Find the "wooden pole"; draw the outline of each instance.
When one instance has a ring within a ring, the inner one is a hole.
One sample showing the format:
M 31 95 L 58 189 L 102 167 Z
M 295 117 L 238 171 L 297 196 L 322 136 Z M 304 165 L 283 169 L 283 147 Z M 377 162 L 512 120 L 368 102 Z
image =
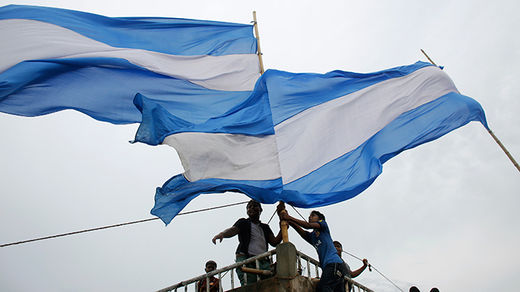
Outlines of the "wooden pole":
M 504 152 L 513 164 L 517 169 L 520 173 L 520 167 L 519 165 L 512 156 L 509 152 L 501 142 L 496 136 L 489 128 L 488 131 L 488 132 Z
M 281 220 L 280 223 L 281 232 L 282 236 L 282 242 L 285 243 L 289 242 L 288 233 L 288 222 L 285 220 Z M 281 216 L 279 215 L 283 213 L 287 213 L 287 211 L 285 209 L 285 204 L 281 201 L 280 200 L 279 205 L 283 207 L 283 208 L 279 213 L 278 215 Z
M 259 60 L 260 70 L 260 74 L 263 74 L 264 72 L 263 58 L 262 55 L 260 44 L 260 40 L 257 21 L 256 15 L 256 11 L 253 11 L 253 15 L 254 27 L 255 34 L 257 41 L 257 53 Z
M 520 173 L 520 168 L 519 164 L 518 164 L 510 153 L 496 136 L 490 129 L 487 129 L 488 132 L 499 146 L 510 160 Z M 426 57 L 433 65 L 437 66 L 426 53 L 422 48 L 421 51 Z
M 437 66 L 430 58 L 423 49 L 420 49 L 421 51 L 426 57 L 430 62 L 432 64 L 435 66 Z

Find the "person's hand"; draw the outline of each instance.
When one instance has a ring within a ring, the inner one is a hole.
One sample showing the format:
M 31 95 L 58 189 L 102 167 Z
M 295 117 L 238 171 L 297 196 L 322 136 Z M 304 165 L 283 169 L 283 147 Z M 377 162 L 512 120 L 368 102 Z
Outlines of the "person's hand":
M 222 233 L 217 234 L 214 238 L 213 236 L 212 242 L 215 244 L 216 244 L 216 240 L 219 239 L 220 241 L 218 242 L 222 242 L 222 241 L 224 237 Z
M 285 206 L 284 202 L 280 201 L 278 205 L 277 206 L 277 211 L 276 209 L 277 214 L 280 214 L 284 209 L 285 211 Z
M 366 268 L 368 265 L 368 260 L 366 259 L 361 260 L 363 261 L 363 264 Z
M 286 210 L 282 210 L 279 214 L 280 221 L 281 220 L 288 220 L 289 216 Z

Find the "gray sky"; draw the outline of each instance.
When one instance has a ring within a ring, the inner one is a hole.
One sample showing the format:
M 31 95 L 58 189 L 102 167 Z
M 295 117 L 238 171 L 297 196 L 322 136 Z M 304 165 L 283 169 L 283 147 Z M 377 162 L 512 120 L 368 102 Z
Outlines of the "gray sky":
M 265 67 L 296 72 L 326 72 L 337 69 L 358 72 L 372 72 L 425 59 L 420 52 L 421 47 L 448 73 L 462 93 L 482 103 L 491 128 L 516 158 L 520 160 L 520 97 L 520 48 L 519 1 L 157 1 L 98 1 L 0 1 L 1 6 L 13 3 L 61 7 L 112 16 L 162 16 L 250 23 L 253 9 L 257 11 Z M 354 199 L 320 209 L 327 217 L 333 238 L 343 242 L 344 249 L 360 257 L 366 257 L 373 265 L 407 291 L 412 283 L 425 292 L 436 285 L 442 291 L 516 291 L 520 285 L 520 235 L 519 231 L 520 175 L 481 124 L 474 122 L 437 140 L 401 154 L 386 163 L 382 174 L 371 187 Z M 175 150 L 166 146 L 153 147 L 142 144 L 130 144 L 138 125 L 117 126 L 96 121 L 80 113 L 68 110 L 41 117 L 27 118 L 0 114 L 0 243 L 4 243 L 151 217 L 155 188 L 182 170 Z M 148 291 L 161 288 L 203 273 L 203 264 L 208 259 L 215 259 L 221 267 L 233 263 L 237 239 L 228 239 L 215 246 L 210 242 L 213 236 L 245 215 L 245 205 L 193 215 L 179 216 L 167 227 L 158 221 L 15 246 L 0 249 L 0 291 Z M 184 211 L 247 200 L 242 194 L 200 195 Z M 378 274 L 366 271 L 357 280 L 377 291 L 397 291 Z M 290 230 L 290 240 L 304 253 L 316 257 L 315 250 Z M 262 219 L 267 222 L 274 211 L 275 205 L 265 205 Z M 351 267 L 358 268 L 361 262 L 345 256 Z M 277 222 L 271 222 L 271 229 L 278 230 Z M 306 217 L 310 210 L 300 210 Z

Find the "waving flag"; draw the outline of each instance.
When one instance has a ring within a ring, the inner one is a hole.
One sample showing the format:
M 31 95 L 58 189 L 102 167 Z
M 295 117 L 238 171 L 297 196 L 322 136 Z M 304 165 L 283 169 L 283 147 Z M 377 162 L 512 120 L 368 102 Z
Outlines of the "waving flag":
M 451 80 L 441 69 L 426 63 L 419 62 L 412 65 L 366 74 L 338 71 L 322 74 L 297 74 L 269 69 L 258 81 L 254 91 L 248 98 L 225 113 L 211 118 L 201 123 L 192 122 L 171 114 L 160 105 L 142 95 L 136 96 L 134 102 L 144 115 L 135 140 L 153 145 L 166 144 L 175 147 L 180 157 L 186 172 L 172 178 L 156 191 L 155 205 L 151 212 L 168 224 L 185 205 L 199 194 L 237 190 L 264 203 L 272 203 L 281 200 L 298 207 L 314 207 L 332 204 L 354 197 L 367 188 L 382 171 L 382 164 L 401 152 L 437 138 L 471 121 L 479 121 L 487 128 L 484 112 L 476 101 L 459 93 Z M 209 107 L 218 106 L 212 103 Z
M 132 103 L 136 93 L 144 94 L 177 116 L 191 119 L 196 122 L 201 122 L 213 116 L 221 114 L 247 98 L 260 74 L 252 25 L 173 18 L 132 17 L 112 18 L 70 10 L 43 7 L 10 5 L 0 8 L 0 92 L 0 112 L 25 116 L 38 116 L 66 109 L 75 109 L 99 120 L 117 124 L 140 122 L 141 114 Z M 217 99 L 220 107 L 208 108 L 206 104 Z

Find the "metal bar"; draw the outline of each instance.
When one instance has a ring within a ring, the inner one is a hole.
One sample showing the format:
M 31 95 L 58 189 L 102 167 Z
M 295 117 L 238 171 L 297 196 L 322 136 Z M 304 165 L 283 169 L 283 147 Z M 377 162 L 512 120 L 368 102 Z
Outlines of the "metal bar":
M 218 285 L 219 283 L 219 292 L 222 292 L 223 291 L 222 284 L 222 278 L 221 273 L 218 273 L 219 280 Z
M 234 286 L 234 275 L 233 270 L 235 269 L 232 269 L 231 272 L 231 289 L 232 289 L 236 288 Z
M 311 277 L 310 270 L 310 262 L 311 261 L 307 260 L 307 269 L 308 277 L 310 278 Z
M 257 270 L 260 270 L 259 260 L 257 260 L 259 259 L 255 260 L 255 265 Z M 260 276 L 261 275 L 257 274 L 257 281 L 260 281 Z

